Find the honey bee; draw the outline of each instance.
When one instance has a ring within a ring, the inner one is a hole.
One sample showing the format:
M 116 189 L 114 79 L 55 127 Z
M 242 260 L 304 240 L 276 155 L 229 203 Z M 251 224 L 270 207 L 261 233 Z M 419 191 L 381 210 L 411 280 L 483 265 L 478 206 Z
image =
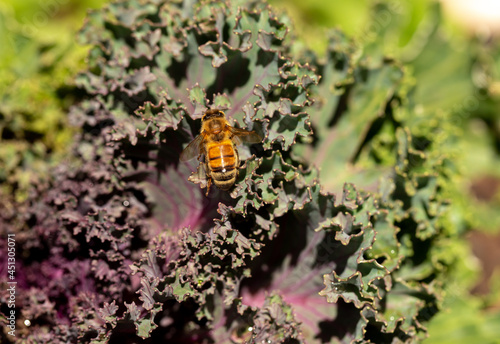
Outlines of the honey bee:
M 202 117 L 202 124 L 200 133 L 182 152 L 180 156 L 180 161 L 187 161 L 198 155 L 198 159 L 204 154 L 205 164 L 205 169 L 207 181 L 207 188 L 206 195 L 208 195 L 212 181 L 220 189 L 226 191 L 230 189 L 234 184 L 238 175 L 239 162 L 239 156 L 236 146 L 243 142 L 248 143 L 257 143 L 263 140 L 256 132 L 232 127 L 227 120 L 225 114 L 221 110 L 215 109 L 211 109 L 206 111 Z

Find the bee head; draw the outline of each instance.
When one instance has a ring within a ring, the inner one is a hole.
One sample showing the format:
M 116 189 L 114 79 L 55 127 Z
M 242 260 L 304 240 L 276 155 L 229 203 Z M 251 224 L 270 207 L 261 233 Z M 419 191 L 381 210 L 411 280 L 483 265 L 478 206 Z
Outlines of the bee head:
M 202 121 L 213 118 L 224 117 L 225 117 L 225 115 L 221 110 L 215 109 L 210 109 L 206 111 L 202 117 Z

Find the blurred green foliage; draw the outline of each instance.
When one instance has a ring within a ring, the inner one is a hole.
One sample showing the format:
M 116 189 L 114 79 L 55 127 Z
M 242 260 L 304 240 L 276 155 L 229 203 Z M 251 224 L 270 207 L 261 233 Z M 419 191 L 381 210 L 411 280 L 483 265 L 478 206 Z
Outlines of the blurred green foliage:
M 48 168 L 62 159 L 73 134 L 72 130 L 66 120 L 66 113 L 77 95 L 71 79 L 82 68 L 87 49 L 77 44 L 75 40 L 76 32 L 82 24 L 88 7 L 98 7 L 103 0 L 80 1 L 76 0 L 68 1 L 55 0 L 43 2 L 33 0 L 21 1 L 6 0 L 0 4 L 0 91 L 0 179 L 2 199 L 5 206 L 9 206 L 8 198 L 13 197 L 17 202 L 25 199 L 30 185 L 36 185 L 43 180 Z

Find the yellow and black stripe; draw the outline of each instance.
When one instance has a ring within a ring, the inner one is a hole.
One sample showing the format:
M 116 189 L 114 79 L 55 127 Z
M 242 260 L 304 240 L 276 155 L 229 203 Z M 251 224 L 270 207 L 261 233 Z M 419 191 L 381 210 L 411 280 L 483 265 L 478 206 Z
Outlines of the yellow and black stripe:
M 237 169 L 239 164 L 238 155 L 231 140 L 227 139 L 220 142 L 208 143 L 206 148 L 207 152 L 207 167 L 211 172 L 210 174 L 213 179 L 215 185 L 222 190 L 228 190 L 234 183 L 237 176 Z

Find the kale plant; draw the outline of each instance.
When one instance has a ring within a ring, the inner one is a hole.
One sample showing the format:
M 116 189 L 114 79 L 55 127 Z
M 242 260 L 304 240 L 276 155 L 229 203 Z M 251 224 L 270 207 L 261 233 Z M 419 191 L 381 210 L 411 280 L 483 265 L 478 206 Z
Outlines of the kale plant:
M 440 279 L 446 263 L 437 253 L 444 235 L 439 221 L 445 208 L 440 181 L 446 173 L 446 160 L 432 153 L 433 140 L 418 133 L 420 123 L 409 100 L 402 67 L 390 60 L 365 56 L 360 48 L 339 32 L 331 32 L 329 49 L 324 59 L 295 47 L 286 15 L 278 14 L 263 2 L 133 0 L 113 3 L 101 11 L 91 13 L 80 35 L 91 46 L 87 69 L 76 81 L 88 96 L 69 113 L 71 123 L 81 129 L 73 148 L 75 158 L 58 166 L 46 184 L 33 186 L 29 199 L 14 213 L 2 213 L 2 250 L 7 232 L 17 234 L 18 336 L 26 343 L 90 343 L 139 342 L 246 343 L 413 342 L 425 336 L 425 324 L 438 310 Z M 235 126 L 259 132 L 264 142 L 239 148 L 243 162 L 234 188 L 228 193 L 215 189 L 205 198 L 198 162 L 179 163 L 180 151 L 199 133 L 201 115 L 209 108 L 222 109 Z M 3 298 L 0 321 L 6 324 L 8 311 Z M 4 331 L 2 342 L 12 338 Z M 30 328 L 23 325 L 24 319 L 30 320 Z M 7 282 L 2 272 L 2 287 Z

